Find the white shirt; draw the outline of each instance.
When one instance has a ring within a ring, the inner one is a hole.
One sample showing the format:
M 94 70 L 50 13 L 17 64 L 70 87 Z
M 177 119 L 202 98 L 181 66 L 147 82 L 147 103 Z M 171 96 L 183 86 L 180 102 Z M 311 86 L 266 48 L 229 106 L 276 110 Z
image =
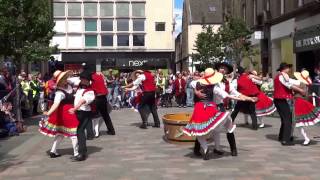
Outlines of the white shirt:
M 71 77 L 67 79 L 67 81 L 70 85 L 75 86 L 79 86 L 80 82 L 81 82 L 80 77 Z
M 285 86 L 289 89 L 291 89 L 293 85 L 299 86 L 300 85 L 300 81 L 293 79 L 289 78 L 289 75 L 285 73 L 282 72 L 281 74 L 283 74 L 279 76 L 279 81 Z
M 64 98 L 65 100 L 65 95 L 61 90 L 57 89 L 56 93 L 55 91 L 54 103 L 60 103 Z M 68 85 L 68 87 L 63 89 L 64 91 L 71 94 L 72 92 L 72 87 Z
M 146 80 L 146 78 L 144 74 L 140 74 L 134 82 L 133 80 L 133 85 L 135 86 L 139 86 L 142 82 L 142 81 Z
M 91 111 L 91 108 L 89 104 L 92 103 L 95 98 L 94 91 L 88 91 L 84 93 L 85 89 L 78 89 L 76 92 L 75 96 L 74 105 L 75 107 L 78 104 L 81 99 L 83 99 L 87 102 L 86 103 L 80 106 L 79 110 L 84 111 Z
M 228 97 L 228 95 L 232 95 L 233 96 L 238 97 L 242 94 L 240 93 L 239 93 L 233 85 L 233 84 L 230 83 L 229 85 L 230 89 L 229 94 L 225 91 L 225 83 L 221 82 L 219 82 L 219 83 L 215 85 L 214 90 L 214 102 L 217 104 L 222 104 L 224 99 Z
M 194 89 L 195 89 L 198 81 L 196 80 L 194 80 L 190 82 L 190 87 Z

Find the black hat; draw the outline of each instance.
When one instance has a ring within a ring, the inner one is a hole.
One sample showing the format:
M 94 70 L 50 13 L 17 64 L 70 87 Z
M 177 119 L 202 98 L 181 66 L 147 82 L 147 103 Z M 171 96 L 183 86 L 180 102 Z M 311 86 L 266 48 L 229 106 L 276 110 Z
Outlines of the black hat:
M 292 66 L 292 64 L 289 64 L 284 62 L 282 63 L 281 63 L 278 69 L 277 70 L 277 71 L 281 71 L 287 68 L 291 68 Z
M 80 78 L 89 80 L 90 82 L 92 79 L 92 73 L 90 71 L 86 71 L 86 70 L 80 73 Z
M 223 62 L 216 63 L 215 67 L 217 71 L 218 70 L 222 67 L 220 66 L 225 66 L 228 70 L 227 74 L 229 74 L 233 72 L 233 67 L 230 63 L 226 61 L 221 61 Z
M 243 67 L 239 66 L 237 68 L 237 72 L 238 74 L 242 74 L 246 71 L 245 70 Z

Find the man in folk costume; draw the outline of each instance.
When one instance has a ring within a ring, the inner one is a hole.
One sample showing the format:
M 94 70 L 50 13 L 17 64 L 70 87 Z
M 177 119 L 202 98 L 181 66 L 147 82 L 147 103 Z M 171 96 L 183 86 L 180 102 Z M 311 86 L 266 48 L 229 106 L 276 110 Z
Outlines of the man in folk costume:
M 242 67 L 238 67 L 238 72 L 240 76 L 239 77 L 237 81 L 237 91 L 246 96 L 251 97 L 255 99 L 258 99 L 256 98 L 259 94 L 259 90 L 249 77 L 249 76 Z M 257 119 L 255 107 L 255 102 L 249 101 L 238 101 L 236 104 L 231 116 L 233 120 L 234 121 L 237 115 L 240 111 L 251 116 L 252 122 L 252 128 L 255 130 L 259 129 L 258 128 L 257 123 Z
M 280 116 L 281 120 L 281 126 L 280 128 L 278 140 L 280 141 L 282 145 L 286 146 L 290 146 L 294 145 L 293 140 L 293 138 L 291 138 L 292 130 L 292 122 L 293 118 L 292 116 L 293 98 L 293 92 L 295 91 L 301 94 L 305 94 L 305 91 L 299 87 L 300 83 L 299 81 L 289 78 L 288 74 L 291 70 L 292 66 L 293 65 L 285 63 L 281 63 L 280 66 L 277 71 L 279 71 L 277 75 L 275 76 L 274 81 L 274 103 Z
M 106 87 L 106 83 L 104 75 L 100 72 L 93 72 L 91 76 L 92 77 L 92 81 L 91 88 L 94 90 L 95 94 L 95 101 L 96 109 L 101 115 L 107 127 L 107 134 L 110 135 L 115 135 L 115 131 L 110 117 L 107 104 L 108 104 L 107 98 L 108 90 Z M 93 120 L 93 125 L 95 133 L 95 137 L 99 137 L 99 117 L 97 120 L 97 118 Z
M 87 125 L 92 119 L 92 114 L 91 109 L 92 111 L 90 104 L 94 101 L 95 97 L 94 91 L 93 90 L 90 85 L 91 77 L 91 73 L 87 71 L 83 71 L 80 75 L 80 79 L 81 81 L 78 90 L 76 91 L 74 103 L 74 108 L 70 109 L 69 112 L 71 114 L 75 113 L 79 121 L 79 124 L 77 129 L 77 133 L 79 149 L 79 155 L 74 157 L 73 158 L 74 161 L 82 161 L 86 159 L 87 157 L 87 152 L 86 139 L 85 130 Z
M 154 120 L 154 124 L 153 127 L 158 128 L 160 128 L 160 122 L 157 111 L 155 95 L 156 91 L 156 86 L 153 74 L 149 71 L 147 70 L 143 71 L 141 70 L 137 70 L 133 72 L 132 77 L 134 81 L 126 86 L 122 87 L 127 89 L 128 90 L 130 87 L 132 91 L 132 89 L 136 89 L 140 84 L 143 91 L 140 104 L 139 109 L 138 108 L 142 121 L 142 125 L 139 127 L 142 129 L 147 129 L 148 122 L 148 116 L 149 112 L 151 112 Z

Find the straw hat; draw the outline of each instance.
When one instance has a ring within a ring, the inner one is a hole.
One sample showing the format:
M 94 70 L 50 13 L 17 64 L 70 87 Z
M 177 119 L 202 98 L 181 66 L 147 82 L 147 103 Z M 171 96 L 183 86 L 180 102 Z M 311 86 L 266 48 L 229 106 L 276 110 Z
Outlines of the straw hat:
M 300 72 L 294 72 L 294 75 L 296 79 L 303 83 L 307 85 L 311 85 L 312 83 L 311 78 L 310 80 L 309 72 L 306 70 L 304 70 Z
M 53 75 L 53 76 L 56 80 L 57 78 L 62 72 L 63 71 L 57 70 L 56 70 Z
M 71 76 L 72 72 L 73 71 L 65 71 L 60 73 L 59 73 L 57 77 L 56 78 L 56 84 L 57 86 L 61 86 L 61 83 L 66 81 L 70 74 Z
M 252 72 L 251 70 L 251 74 L 257 76 L 258 76 L 258 75 L 257 71 L 253 70 Z
M 223 79 L 223 75 L 220 73 L 216 71 L 212 68 L 207 68 L 204 73 L 204 75 L 201 79 L 197 80 L 202 84 L 207 85 L 212 85 L 218 83 Z
M 145 72 L 142 70 L 136 70 L 132 72 L 131 75 L 131 79 L 133 80 L 137 79 L 136 73 L 140 73 L 141 74 Z

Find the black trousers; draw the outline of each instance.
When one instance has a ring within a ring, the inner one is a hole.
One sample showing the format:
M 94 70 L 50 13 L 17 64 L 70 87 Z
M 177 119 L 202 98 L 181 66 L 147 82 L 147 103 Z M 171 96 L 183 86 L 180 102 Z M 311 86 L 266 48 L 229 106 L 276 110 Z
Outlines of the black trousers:
M 236 142 L 235 138 L 234 133 L 226 133 L 228 142 L 230 147 L 231 151 L 237 151 Z M 196 139 L 194 146 L 194 153 L 196 154 L 200 153 L 200 148 L 201 146 L 198 140 Z M 219 104 L 217 105 L 218 109 L 222 112 L 225 112 L 226 111 L 223 104 Z
M 176 100 L 178 105 L 181 106 L 186 106 L 186 94 L 184 93 L 180 93 L 177 97 L 176 95 Z
M 108 104 L 107 98 L 104 96 L 96 96 L 96 99 L 95 99 L 97 111 L 100 113 L 103 118 L 108 130 L 108 131 L 113 133 L 115 132 L 112 121 L 111 120 L 110 115 L 109 117 L 107 102 Z
M 279 140 L 289 142 L 291 137 L 292 129 L 292 112 L 290 108 L 290 106 L 287 100 L 285 99 L 274 99 L 274 103 L 280 116 L 281 120 L 281 125 L 279 133 Z
M 237 115 L 240 111 L 244 111 L 243 112 L 250 115 L 252 120 L 252 127 L 255 131 L 256 130 L 258 129 L 257 122 L 257 118 L 255 108 L 255 104 L 254 102 L 244 101 L 238 101 L 236 104 L 234 109 L 232 113 L 231 112 L 231 117 L 234 122 Z
M 89 111 L 76 111 L 76 114 L 79 121 L 79 124 L 77 130 L 77 134 L 79 149 L 79 154 L 84 155 L 87 153 L 86 140 L 85 130 L 89 122 L 92 121 L 92 113 Z
M 148 115 L 150 111 L 152 115 L 154 120 L 154 124 L 156 125 L 160 125 L 160 121 L 158 116 L 156 104 L 155 97 L 155 91 L 151 91 L 153 92 L 143 92 L 142 98 L 141 99 L 141 103 L 139 109 L 139 111 L 142 121 L 143 124 L 147 124 L 148 119 Z

